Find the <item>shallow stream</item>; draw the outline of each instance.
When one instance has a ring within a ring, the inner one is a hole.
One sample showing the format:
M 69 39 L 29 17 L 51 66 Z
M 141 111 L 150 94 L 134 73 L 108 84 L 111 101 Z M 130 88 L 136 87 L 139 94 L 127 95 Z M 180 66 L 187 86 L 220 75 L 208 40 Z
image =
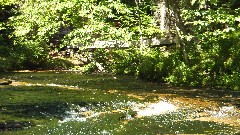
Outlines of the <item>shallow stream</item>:
M 11 134 L 16 135 L 22 134 L 49 135 L 81 135 L 85 134 L 108 135 L 123 135 L 127 134 L 138 135 L 184 134 L 215 134 L 217 135 L 240 134 L 240 92 L 234 91 L 207 89 L 209 88 L 187 88 L 169 87 L 168 85 L 146 82 L 130 76 L 96 75 L 84 75 L 74 72 L 21 72 L 1 73 L 0 78 L 10 79 L 14 81 L 9 85 L 0 86 L 0 134 L 7 135 Z

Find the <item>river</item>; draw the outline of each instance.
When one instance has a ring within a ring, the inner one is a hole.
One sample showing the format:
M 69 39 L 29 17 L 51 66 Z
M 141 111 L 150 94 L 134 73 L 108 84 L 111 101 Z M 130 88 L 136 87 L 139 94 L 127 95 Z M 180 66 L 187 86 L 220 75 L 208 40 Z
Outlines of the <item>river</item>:
M 144 134 L 150 135 L 173 134 L 240 134 L 240 91 L 223 90 L 207 88 L 196 88 L 170 87 L 170 85 L 147 82 L 131 76 L 101 75 L 83 75 L 77 72 L 62 72 L 52 71 L 50 72 L 17 72 L 1 73 L 0 79 L 4 78 L 12 80 L 12 84 L 8 85 L 0 86 L 0 134 L 41 134 L 58 135 L 95 134 L 112 135 L 131 134 L 135 135 Z

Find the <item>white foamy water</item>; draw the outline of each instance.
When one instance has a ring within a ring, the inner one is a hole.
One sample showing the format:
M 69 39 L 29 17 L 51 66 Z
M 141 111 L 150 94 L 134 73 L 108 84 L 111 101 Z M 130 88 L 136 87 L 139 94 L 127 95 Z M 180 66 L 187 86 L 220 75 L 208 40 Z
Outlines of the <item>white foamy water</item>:
M 169 102 L 159 101 L 161 102 L 153 103 L 152 103 L 148 105 L 144 108 L 140 109 L 141 108 L 134 108 L 134 111 L 137 111 L 137 115 L 140 116 L 148 116 L 159 115 L 165 113 L 171 112 L 176 110 L 178 108 L 172 104 L 168 103 Z
M 147 104 L 148 103 L 143 104 L 143 103 L 130 102 L 122 103 L 124 102 L 114 103 L 113 102 L 112 106 L 114 109 L 118 109 L 121 110 L 121 109 L 120 108 L 126 107 L 134 111 L 136 111 L 137 115 L 137 117 L 150 116 L 158 115 L 174 111 L 178 108 L 176 106 L 170 103 L 162 101 L 158 101 L 160 102 Z M 65 118 L 64 116 L 63 120 L 59 121 L 60 125 L 62 123 L 73 121 L 84 122 L 89 118 L 97 117 L 102 113 L 100 112 L 96 112 L 85 107 L 81 107 L 73 104 L 68 111 L 65 112 Z M 129 118 L 125 118 L 128 119 L 132 119 L 132 118 L 129 114 Z M 111 111 L 108 111 L 104 113 L 111 113 Z M 126 110 L 122 110 L 123 111 L 128 111 Z
M 220 118 L 234 116 L 238 114 L 236 108 L 237 107 L 231 106 L 224 106 L 220 107 L 218 111 L 210 111 L 211 116 L 216 117 L 222 117 Z
M 95 112 L 94 112 L 90 110 L 85 107 L 81 107 L 77 105 L 71 105 L 75 107 L 71 108 L 70 109 L 70 110 L 65 112 L 66 116 L 62 119 L 64 120 L 60 120 L 59 123 L 63 123 L 72 121 L 83 122 L 87 120 L 89 118 L 96 117 L 100 114 Z

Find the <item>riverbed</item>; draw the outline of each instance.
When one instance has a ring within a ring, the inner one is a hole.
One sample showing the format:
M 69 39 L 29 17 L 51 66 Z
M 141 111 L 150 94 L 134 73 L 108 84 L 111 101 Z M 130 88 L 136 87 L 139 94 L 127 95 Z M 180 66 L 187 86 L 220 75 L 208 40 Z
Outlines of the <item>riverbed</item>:
M 0 85 L 0 134 L 11 134 L 15 135 L 24 134 L 74 135 L 79 134 L 91 134 L 118 135 L 131 134 L 135 135 L 144 134 L 152 135 L 164 134 L 240 134 L 240 91 L 235 91 L 206 88 L 173 87 L 166 84 L 160 84 L 141 80 L 132 76 L 124 76 L 104 74 L 100 74 L 84 75 L 78 72 L 68 71 L 45 71 L 43 72 L 9 72 L 0 74 L 0 79 L 8 79 L 13 82 L 9 85 Z

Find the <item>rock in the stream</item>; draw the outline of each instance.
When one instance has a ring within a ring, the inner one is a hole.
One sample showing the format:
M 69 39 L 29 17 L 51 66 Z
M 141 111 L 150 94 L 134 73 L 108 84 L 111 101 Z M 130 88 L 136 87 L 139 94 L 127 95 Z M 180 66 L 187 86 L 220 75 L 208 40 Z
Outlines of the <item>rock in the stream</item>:
M 8 85 L 12 83 L 12 81 L 10 80 L 4 79 L 0 79 L 0 85 Z
M 6 123 L 4 122 L 0 122 L 0 130 L 2 130 L 6 128 Z
M 12 120 L 8 120 L 4 122 L 0 122 L 0 131 L 9 130 L 15 130 L 24 129 L 32 126 L 34 125 L 30 122 L 26 121 L 18 121 Z

